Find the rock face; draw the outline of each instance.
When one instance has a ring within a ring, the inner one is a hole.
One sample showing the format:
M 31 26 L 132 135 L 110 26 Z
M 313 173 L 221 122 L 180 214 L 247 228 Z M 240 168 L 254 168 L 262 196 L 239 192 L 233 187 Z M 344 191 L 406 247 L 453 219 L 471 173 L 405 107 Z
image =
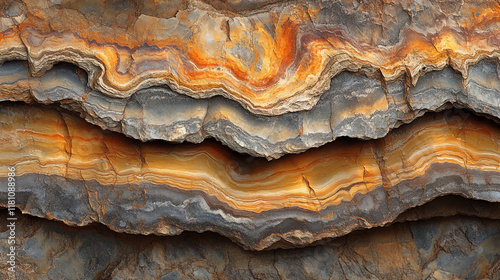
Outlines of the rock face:
M 494 1 L 342 1 L 214 0 L 136 1 L 8 0 L 0 4 L 0 219 L 11 222 L 4 208 L 17 208 L 16 244 L 16 279 L 362 279 L 500 279 L 500 101 L 499 32 L 500 5 Z M 2 251 L 12 250 L 7 240 L 13 231 L 0 228 Z M 12 278 L 11 267 L 3 258 L 0 267 L 1 278 Z M 15 202 L 8 186 L 15 182 Z
M 355 233 L 324 244 L 300 249 L 275 250 L 258 252 L 247 251 L 218 235 L 209 233 L 202 234 L 188 233 L 169 238 L 120 234 L 99 226 L 87 226 L 77 230 L 59 223 L 22 215 L 18 237 L 20 271 L 18 279 L 131 279 L 241 279 L 391 279 L 398 275 L 408 279 L 498 279 L 500 247 L 500 224 L 499 220 L 458 216 L 394 224 L 389 227 Z M 7 274 L 0 268 L 0 276 L 6 280 Z M 3 241 L 0 246 L 5 252 L 8 248 Z M 6 238 L 7 232 L 1 231 L 0 236 Z

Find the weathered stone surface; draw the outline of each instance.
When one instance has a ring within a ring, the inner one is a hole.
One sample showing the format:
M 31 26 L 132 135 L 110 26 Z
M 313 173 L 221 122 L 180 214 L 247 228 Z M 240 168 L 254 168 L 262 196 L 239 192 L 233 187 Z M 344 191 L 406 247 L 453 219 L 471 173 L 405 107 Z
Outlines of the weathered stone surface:
M 498 46 L 500 31 L 497 27 L 500 8 L 495 0 L 484 1 L 438 2 L 426 0 L 370 1 L 231 1 L 200 1 L 196 0 L 160 1 L 120 1 L 114 2 L 67 0 L 50 1 L 30 0 L 7 0 L 0 7 L 0 61 L 28 59 L 32 73 L 40 76 L 58 62 L 71 62 L 89 73 L 89 86 L 114 97 L 128 97 L 140 89 L 158 85 L 168 85 L 176 91 L 193 97 L 202 98 L 220 95 L 238 102 L 252 112 L 270 115 L 310 109 L 330 86 L 330 79 L 345 70 L 359 72 L 391 82 L 405 75 L 408 84 L 415 84 L 423 73 L 450 66 L 467 78 L 467 67 L 484 58 L 498 58 Z
M 0 213 L 0 219 L 8 220 L 2 210 L 11 203 L 24 212 L 17 224 L 18 278 L 27 279 L 328 279 L 500 279 L 500 72 L 499 68 L 500 8 L 498 1 L 371 0 L 367 1 L 317 0 L 135 0 L 131 1 L 63 0 L 0 0 Z M 16 201 L 8 200 L 8 167 L 15 167 Z M 0 278 L 9 278 L 6 261 L 0 260 Z M 0 250 L 9 251 L 8 242 L 2 242 Z M 2 227 L 0 237 L 10 235 Z M 216 234 L 226 236 L 241 247 Z
M 490 219 L 458 216 L 414 222 L 398 223 L 386 228 L 378 228 L 354 233 L 317 246 L 298 249 L 264 251 L 260 252 L 246 251 L 224 238 L 212 233 L 199 234 L 187 233 L 174 237 L 139 236 L 115 233 L 101 226 L 94 225 L 76 229 L 59 223 L 20 214 L 18 222 L 18 269 L 18 279 L 159 279 L 163 280 L 170 279 L 500 279 L 500 221 Z M 7 279 L 6 265 L 3 261 L 0 265 L 0 277 Z M 9 234 L 2 225 L 0 236 L 4 238 Z M 0 242 L 0 250 L 7 251 L 6 242 Z M 0 219 L 5 219 L 5 215 L 0 215 Z
M 424 116 L 410 124 L 393 131 L 385 138 L 368 142 L 349 139 L 338 139 L 332 144 L 297 155 L 291 155 L 271 162 L 234 153 L 215 142 L 207 142 L 197 145 L 168 145 L 164 143 L 141 143 L 90 125 L 81 119 L 60 111 L 4 102 L 0 107 L 0 120 L 2 128 L 0 154 L 0 183 L 6 183 L 7 167 L 15 164 L 19 193 L 16 205 L 26 213 L 64 221 L 69 224 L 84 225 L 94 222 L 106 224 L 115 231 L 134 233 L 176 235 L 184 230 L 197 231 L 216 231 L 252 249 L 261 249 L 273 246 L 303 246 L 325 238 L 344 235 L 357 229 L 383 225 L 389 223 L 406 210 L 447 194 L 459 194 L 465 197 L 494 202 L 500 201 L 500 152 L 499 148 L 500 128 L 490 121 L 459 110 Z M 0 205 L 6 206 L 7 192 L 4 188 L 0 194 Z
M 67 109 L 77 111 L 89 122 L 143 141 L 160 140 L 200 143 L 206 138 L 213 137 L 236 151 L 270 159 L 278 158 L 285 154 L 302 152 L 313 147 L 318 147 L 343 136 L 365 139 L 380 138 L 402 123 L 407 123 L 429 111 L 439 111 L 450 107 L 466 108 L 478 113 L 500 119 L 500 74 L 496 63 L 484 60 L 469 68 L 468 79 L 463 80 L 461 75 L 448 68 L 428 73 L 406 93 L 403 82 L 395 82 L 384 85 L 375 79 L 344 72 L 331 80 L 331 89 L 322 96 L 320 102 L 310 110 L 274 116 L 259 116 L 249 113 L 235 102 L 219 97 L 207 99 L 195 99 L 175 93 L 165 88 L 155 87 L 141 90 L 128 98 L 112 98 L 86 87 L 86 75 L 72 65 L 59 64 L 39 78 L 31 77 L 25 64 L 18 62 L 6 63 L 0 67 L 0 101 L 8 100 L 51 104 L 55 103 Z

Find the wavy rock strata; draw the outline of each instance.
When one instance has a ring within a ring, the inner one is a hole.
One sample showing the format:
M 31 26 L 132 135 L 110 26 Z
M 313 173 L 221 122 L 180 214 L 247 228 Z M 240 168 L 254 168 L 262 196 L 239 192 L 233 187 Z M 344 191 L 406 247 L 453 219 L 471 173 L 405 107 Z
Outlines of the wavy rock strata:
M 422 73 L 442 69 L 448 65 L 466 77 L 468 66 L 484 58 L 498 58 L 500 35 L 498 24 L 500 7 L 496 1 L 450 1 L 439 2 L 423 0 L 373 1 L 215 1 L 181 0 L 164 2 L 148 1 L 111 2 L 66 0 L 52 1 L 27 0 L 17 1 L 9 0 L 0 5 L 0 61 L 15 60 L 29 60 L 31 72 L 40 76 L 58 62 L 70 62 L 88 71 L 90 87 L 114 97 L 128 97 L 140 89 L 156 85 L 168 85 L 176 91 L 197 98 L 203 98 L 220 95 L 238 102 L 251 112 L 270 115 L 309 109 L 318 101 L 322 93 L 329 88 L 331 78 L 345 70 L 362 72 L 370 76 L 379 76 L 388 83 L 406 74 L 408 84 L 415 84 Z
M 343 136 L 366 139 L 381 138 L 393 128 L 413 120 L 427 111 L 439 111 L 450 107 L 463 108 L 498 119 L 500 115 L 500 74 L 496 63 L 484 60 L 468 69 L 466 81 L 450 68 L 428 73 L 406 92 L 403 81 L 385 84 L 373 79 L 351 73 L 342 73 L 331 80 L 331 89 L 322 95 L 320 102 L 309 111 L 289 113 L 278 116 L 259 116 L 251 114 L 235 102 L 219 97 L 207 99 L 195 99 L 172 92 L 166 88 L 156 87 L 141 90 L 128 98 L 113 98 L 86 87 L 86 75 L 72 65 L 59 64 L 39 78 L 32 77 L 24 63 L 12 62 L 0 65 L 0 102 L 5 100 L 49 104 L 56 103 L 65 108 L 79 112 L 89 122 L 143 141 L 158 140 L 199 143 L 209 136 L 215 138 L 233 150 L 271 159 L 278 158 L 285 154 L 302 152 L 313 147 L 318 147 Z
M 297 155 L 290 155 L 272 162 L 236 154 L 213 142 L 206 142 L 196 145 L 168 145 L 164 143 L 141 143 L 90 125 L 79 118 L 60 111 L 4 102 L 0 107 L 1 140 L 0 153 L 0 183 L 6 184 L 7 166 L 15 165 L 19 196 L 16 201 L 19 208 L 28 214 L 60 220 L 73 225 L 84 225 L 94 222 L 100 222 L 119 232 L 174 235 L 186 230 L 219 232 L 251 249 L 261 249 L 273 246 L 303 246 L 324 238 L 341 236 L 358 229 L 384 225 L 394 220 L 404 211 L 446 194 L 459 194 L 468 198 L 495 202 L 499 202 L 500 128 L 492 122 L 463 111 L 427 115 L 390 133 L 385 138 L 366 142 L 349 139 L 337 139 L 334 143 Z M 1 191 L 1 205 L 6 206 L 6 190 Z
M 16 279 L 373 279 L 500 279 L 500 4 L 496 1 L 368 0 L 122 0 L 118 1 L 76 0 L 0 0 L 0 220 L 7 221 L 5 210 L 11 201 L 7 182 L 15 180 L 16 217 L 15 244 L 7 242 L 13 231 L 0 226 L 0 251 L 16 251 Z M 0 257 L 0 278 L 12 278 L 11 266 Z

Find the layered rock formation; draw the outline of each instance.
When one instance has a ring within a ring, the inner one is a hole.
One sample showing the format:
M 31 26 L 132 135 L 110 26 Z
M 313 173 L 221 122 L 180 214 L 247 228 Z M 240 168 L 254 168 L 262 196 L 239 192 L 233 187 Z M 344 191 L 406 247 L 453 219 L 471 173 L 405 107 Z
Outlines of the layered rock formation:
M 69 224 L 84 225 L 93 222 L 100 222 L 119 232 L 174 235 L 186 230 L 219 232 L 252 249 L 262 249 L 278 244 L 305 245 L 324 238 L 344 235 L 356 229 L 383 225 L 392 221 L 404 211 L 446 194 L 459 193 L 465 197 L 495 202 L 499 202 L 500 128 L 491 122 L 460 111 L 426 115 L 406 126 L 393 131 L 383 139 L 368 142 L 340 139 L 329 145 L 297 155 L 288 156 L 272 162 L 234 154 L 219 144 L 205 142 L 198 145 L 168 145 L 164 143 L 139 143 L 117 134 L 106 133 L 78 118 L 56 110 L 40 109 L 25 105 L 0 104 L 0 119 L 4 120 L 1 149 L 2 183 L 7 184 L 7 168 L 15 162 L 19 195 L 17 199 L 18 207 L 26 213 L 65 221 Z M 21 128 L 11 124 L 23 124 Z M 6 188 L 2 196 L 7 197 Z
M 215 0 L 135 1 L 7 0 L 0 5 L 0 207 L 9 208 L 7 183 L 16 180 L 15 207 L 23 212 L 17 216 L 18 277 L 49 279 L 203 279 L 214 278 L 255 279 L 452 278 L 500 278 L 500 129 L 499 4 L 494 1 L 433 2 L 429 1 L 274 1 L 262 0 L 224 1 Z M 0 271 L 3 278 L 12 276 L 3 262 Z M 12 233 L 1 228 L 0 235 L 6 238 Z M 0 247 L 10 249 L 5 241 Z
M 482 61 L 476 65 L 470 67 L 465 81 L 460 75 L 449 68 L 428 73 L 413 87 L 406 92 L 402 81 L 384 84 L 374 79 L 346 73 L 334 77 L 331 83 L 332 89 L 324 93 L 319 104 L 310 110 L 274 116 L 258 116 L 248 112 L 236 103 L 219 97 L 207 99 L 195 99 L 173 92 L 166 88 L 155 87 L 142 90 L 128 98 L 113 98 L 85 86 L 87 80 L 85 74 L 73 65 L 59 64 L 39 78 L 31 77 L 27 67 L 21 62 L 6 63 L 0 66 L 0 101 L 22 101 L 31 103 L 58 104 L 64 108 L 78 112 L 89 122 L 143 141 L 152 140 L 166 140 L 172 142 L 190 141 L 197 144 L 209 137 L 213 137 L 234 150 L 259 157 L 278 158 L 285 154 L 302 152 L 312 147 L 318 147 L 343 136 L 366 139 L 383 137 L 393 128 L 413 120 L 427 111 L 440 111 L 451 107 L 467 109 L 499 118 L 500 81 L 496 63 L 489 61 Z

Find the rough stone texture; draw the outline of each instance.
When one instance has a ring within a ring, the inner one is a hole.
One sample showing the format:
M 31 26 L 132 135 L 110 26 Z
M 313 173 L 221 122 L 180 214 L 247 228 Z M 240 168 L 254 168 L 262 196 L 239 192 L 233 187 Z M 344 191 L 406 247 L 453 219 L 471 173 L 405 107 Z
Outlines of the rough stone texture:
M 19 104 L 4 103 L 0 107 L 0 123 L 2 127 L 0 154 L 0 183 L 7 184 L 7 167 L 15 162 L 18 187 L 17 207 L 30 214 L 60 220 L 72 225 L 84 225 L 98 221 L 117 231 L 144 234 L 176 235 L 185 230 L 196 231 L 216 231 L 251 249 L 263 249 L 269 247 L 303 246 L 325 238 L 345 235 L 357 229 L 383 225 L 391 222 L 406 210 L 447 194 L 460 194 L 465 197 L 494 202 L 500 201 L 500 152 L 498 144 L 500 140 L 500 128 L 492 122 L 460 110 L 427 115 L 409 124 L 394 130 L 382 139 L 367 142 L 356 140 L 340 139 L 329 145 L 297 155 L 293 155 L 271 162 L 233 153 L 214 142 L 195 145 L 167 145 L 163 143 L 143 143 L 126 138 L 121 135 L 104 131 L 76 117 L 60 111 Z M 0 190 L 0 205 L 6 206 L 7 190 Z
M 89 122 L 143 141 L 152 140 L 166 140 L 172 142 L 190 141 L 197 144 L 209 137 L 213 137 L 234 150 L 255 156 L 276 159 L 285 154 L 302 152 L 313 147 L 318 147 L 343 136 L 365 139 L 380 138 L 402 123 L 408 123 L 428 111 L 439 111 L 452 107 L 469 109 L 477 113 L 491 116 L 496 119 L 500 117 L 500 82 L 497 64 L 491 61 L 484 60 L 469 68 L 468 79 L 463 80 L 460 74 L 449 68 L 428 73 L 413 87 L 406 92 L 403 82 L 393 82 L 385 85 L 376 80 L 350 73 L 342 73 L 332 79 L 330 90 L 323 94 L 319 103 L 310 110 L 274 116 L 259 116 L 250 113 L 235 102 L 219 97 L 207 99 L 196 99 L 181 95 L 160 87 L 144 89 L 127 98 L 112 98 L 86 87 L 86 75 L 74 66 L 66 64 L 58 64 L 38 79 L 29 75 L 27 66 L 20 62 L 11 62 L 0 65 L 0 101 L 22 101 L 31 103 L 58 104 L 64 108 L 78 112 Z
M 480 279 L 500 279 L 500 74 L 499 57 L 500 35 L 500 6 L 497 1 L 370 0 L 366 1 L 266 0 L 8 0 L 0 1 L 0 209 L 8 206 L 8 167 L 16 167 L 16 208 L 24 211 L 17 223 L 17 279 Z M 0 278 L 6 278 L 9 267 L 1 255 Z M 0 250 L 9 251 L 8 242 L 0 242 Z M 0 236 L 4 240 L 10 233 L 1 227 Z M 0 219 L 8 220 L 2 209 Z
M 185 233 L 180 236 L 167 238 L 148 236 L 138 236 L 116 233 L 101 226 L 93 225 L 77 229 L 55 222 L 19 214 L 17 254 L 19 259 L 18 279 L 156 279 L 160 280 L 175 279 L 465 279 L 500 279 L 500 221 L 490 219 L 458 216 L 413 222 L 397 223 L 385 228 L 371 229 L 335 239 L 324 244 L 300 249 L 276 250 L 258 252 L 246 251 L 223 237 L 210 233 L 201 234 Z M 2 262 L 0 266 L 0 277 L 7 280 L 6 265 Z M 5 238 L 8 233 L 2 225 L 0 237 Z M 0 242 L 0 250 L 6 251 L 6 242 Z M 0 218 L 5 219 L 4 210 Z
M 467 78 L 467 67 L 484 58 L 498 58 L 500 31 L 497 27 L 500 8 L 496 1 L 444 1 L 416 0 L 372 1 L 310 1 L 306 0 L 284 1 L 202 1 L 198 0 L 156 1 L 119 1 L 113 2 L 69 0 L 7 0 L 0 7 L 0 61 L 28 59 L 32 73 L 41 75 L 56 63 L 68 61 L 88 71 L 90 87 L 115 97 L 126 97 L 143 88 L 167 84 L 176 91 L 194 97 L 203 98 L 220 95 L 238 102 L 252 112 L 270 115 L 310 109 L 330 85 L 330 79 L 345 70 L 363 73 L 389 82 L 404 76 L 408 84 L 415 84 L 423 73 L 450 66 Z

